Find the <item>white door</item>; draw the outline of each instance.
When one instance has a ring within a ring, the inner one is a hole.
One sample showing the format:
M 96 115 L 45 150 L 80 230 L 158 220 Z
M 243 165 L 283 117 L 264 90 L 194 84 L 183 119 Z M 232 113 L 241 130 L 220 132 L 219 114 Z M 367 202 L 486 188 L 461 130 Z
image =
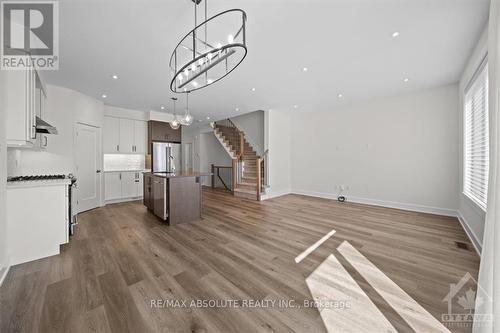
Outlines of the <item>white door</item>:
M 123 172 L 122 175 L 122 197 L 125 198 L 130 198 L 137 197 L 138 195 L 138 191 L 136 181 L 135 183 L 136 177 L 136 173 L 134 172 Z
M 129 119 L 121 119 L 120 117 L 119 122 L 120 147 L 120 152 L 127 153 L 132 153 L 134 145 L 134 121 Z
M 134 133 L 135 151 L 136 153 L 145 154 L 146 154 L 147 150 L 147 123 L 144 121 L 134 121 Z
M 103 126 L 103 148 L 105 153 L 114 153 L 119 151 L 120 138 L 119 137 L 119 118 L 109 117 L 105 116 Z
M 121 199 L 122 197 L 122 186 L 121 173 L 119 172 L 107 172 L 104 177 L 105 179 L 105 200 L 114 200 Z
M 75 137 L 75 151 L 77 186 L 77 200 L 78 212 L 89 210 L 99 206 L 101 193 L 100 189 L 101 175 L 101 152 L 99 136 L 100 136 L 100 128 L 77 123 Z

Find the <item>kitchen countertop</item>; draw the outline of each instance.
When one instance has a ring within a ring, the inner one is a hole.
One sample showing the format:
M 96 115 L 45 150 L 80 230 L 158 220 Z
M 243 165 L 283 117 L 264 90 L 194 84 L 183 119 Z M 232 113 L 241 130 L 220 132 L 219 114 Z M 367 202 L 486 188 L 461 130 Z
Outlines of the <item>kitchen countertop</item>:
M 19 181 L 15 181 L 7 182 L 7 189 L 20 188 L 32 187 L 53 186 L 70 185 L 71 183 L 71 179 L 52 179 L 48 180 L 41 180 Z
M 213 173 L 205 172 L 184 171 L 178 171 L 180 172 L 170 173 L 152 173 L 153 176 L 161 177 L 166 178 L 175 178 L 192 177 L 196 177 L 211 176 L 212 174 Z M 146 172 L 146 174 L 151 174 L 151 172 Z

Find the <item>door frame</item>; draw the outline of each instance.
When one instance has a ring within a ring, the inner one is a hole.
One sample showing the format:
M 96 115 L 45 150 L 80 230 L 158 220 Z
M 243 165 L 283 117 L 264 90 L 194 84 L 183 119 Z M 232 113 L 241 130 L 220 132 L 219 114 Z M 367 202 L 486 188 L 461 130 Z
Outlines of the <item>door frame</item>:
M 75 175 L 78 179 L 77 167 L 76 163 L 77 159 L 76 160 L 77 148 L 76 150 L 77 142 L 77 131 L 79 126 L 85 126 L 95 128 L 97 131 L 98 137 L 97 152 L 96 150 L 98 164 L 101 171 L 98 175 L 98 201 L 99 207 L 104 207 L 103 180 L 104 171 L 103 168 L 103 158 L 102 135 L 102 127 L 95 124 L 78 121 L 74 123 L 73 138 L 73 156 Z M 76 213 L 79 214 L 79 205 L 77 205 Z M 77 184 L 78 187 L 78 181 Z

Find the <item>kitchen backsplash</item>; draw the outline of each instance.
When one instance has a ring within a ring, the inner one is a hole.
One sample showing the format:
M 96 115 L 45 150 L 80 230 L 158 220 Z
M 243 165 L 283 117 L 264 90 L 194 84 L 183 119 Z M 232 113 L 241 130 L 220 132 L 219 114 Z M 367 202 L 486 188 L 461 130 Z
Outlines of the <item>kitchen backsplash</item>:
M 145 169 L 145 155 L 133 154 L 104 154 L 103 165 L 105 171 L 116 171 L 137 170 L 141 170 Z

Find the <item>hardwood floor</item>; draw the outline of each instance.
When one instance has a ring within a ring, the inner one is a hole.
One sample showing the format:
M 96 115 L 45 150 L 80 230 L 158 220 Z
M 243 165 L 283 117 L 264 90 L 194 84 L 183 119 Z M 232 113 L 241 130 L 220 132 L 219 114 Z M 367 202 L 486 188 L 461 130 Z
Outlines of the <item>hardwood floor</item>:
M 478 272 L 479 260 L 457 219 L 384 208 L 292 195 L 261 202 L 239 199 L 223 192 L 205 189 L 202 221 L 168 227 L 147 212 L 140 202 L 110 205 L 81 214 L 76 232 L 70 243 L 64 246 L 60 255 L 12 267 L 0 291 L 0 332 L 141 332 L 152 331 L 175 332 L 267 332 L 386 331 L 416 332 L 437 330 L 427 315 L 439 321 L 448 308 L 443 299 L 450 290 L 449 283 L 457 283 L 467 271 L 475 278 Z M 352 305 L 351 309 L 318 309 L 311 307 L 286 307 L 314 300 L 311 296 L 346 298 Z M 197 301 L 219 300 L 219 307 L 189 307 L 191 300 Z M 295 258 L 323 237 L 324 242 L 300 260 Z M 155 300 L 186 301 L 186 308 L 176 307 Z M 239 301 L 240 307 L 225 307 L 224 301 Z M 467 249 L 459 248 L 455 242 L 467 243 Z M 466 328 L 449 328 L 453 331 L 471 331 Z M 263 301 L 251 308 L 250 300 Z M 398 300 L 402 300 L 405 309 L 399 309 Z

